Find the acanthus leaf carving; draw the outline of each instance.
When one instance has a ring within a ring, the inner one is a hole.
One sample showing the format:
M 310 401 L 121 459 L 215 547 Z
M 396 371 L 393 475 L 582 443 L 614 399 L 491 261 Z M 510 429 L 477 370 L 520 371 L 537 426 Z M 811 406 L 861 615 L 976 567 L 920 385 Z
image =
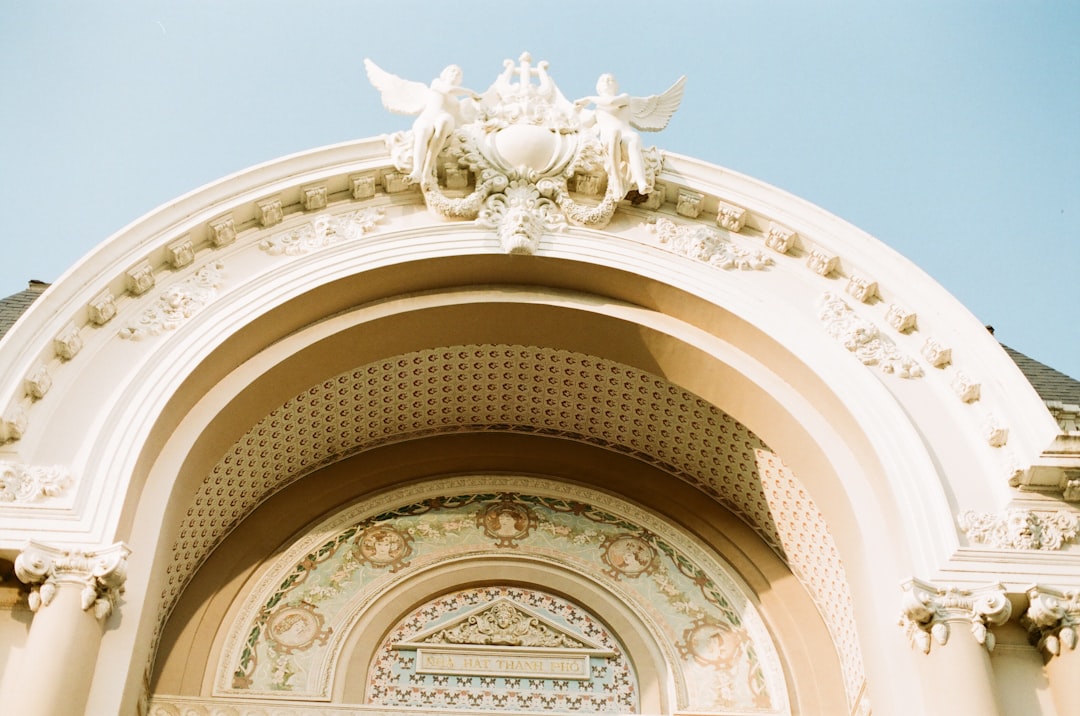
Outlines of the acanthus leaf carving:
M 773 259 L 758 251 L 747 251 L 737 247 L 723 237 L 720 233 L 702 225 L 681 225 L 662 217 L 658 217 L 646 225 L 657 237 L 660 243 L 675 253 L 725 269 L 761 270 L 773 264 Z
M 1035 512 L 1011 508 L 1002 514 L 965 510 L 958 515 L 959 526 L 970 541 L 1000 549 L 1053 551 L 1061 549 L 1065 544 L 1075 541 L 1080 533 L 1080 516 L 1072 512 Z
M 70 487 L 73 482 L 69 471 L 61 466 L 36 466 L 4 461 L 0 465 L 0 502 L 27 504 L 39 502 L 45 499 L 60 496 Z
M 818 318 L 825 324 L 826 332 L 851 352 L 866 366 L 876 365 L 885 373 L 894 374 L 902 378 L 917 378 L 923 375 L 922 369 L 915 360 L 903 354 L 888 337 L 884 336 L 874 324 L 862 318 L 841 299 L 827 291 L 818 302 Z
M 1029 641 L 1038 648 L 1043 649 L 1053 656 L 1059 656 L 1063 646 L 1070 650 L 1075 650 L 1077 643 L 1076 629 L 1080 624 L 1080 591 L 1063 591 L 1040 585 L 1034 585 L 1027 592 L 1029 607 L 1021 619 L 1021 623 L 1028 631 Z
M 1001 585 L 997 584 L 969 590 L 963 590 L 953 586 L 941 587 L 914 578 L 901 585 L 904 591 L 899 625 L 904 628 L 914 646 L 924 653 L 930 653 L 932 640 L 942 646 L 947 644 L 951 635 L 950 623 L 970 623 L 970 631 L 976 642 L 992 652 L 996 641 L 989 627 L 1002 625 L 1007 622 L 1012 612 L 1011 603 Z
M 296 256 L 305 255 L 341 242 L 356 239 L 374 230 L 383 218 L 382 209 L 370 207 L 340 214 L 323 214 L 315 216 L 312 220 L 286 231 L 279 232 L 259 243 L 259 248 L 271 255 L 283 255 Z
M 131 549 L 121 543 L 94 550 L 55 547 L 31 541 L 15 560 L 15 573 L 18 579 L 31 587 L 31 593 L 28 600 L 30 608 L 35 611 L 51 605 L 60 586 L 69 585 L 80 589 L 80 603 L 83 611 L 91 611 L 97 620 L 104 620 L 114 611 L 119 602 L 127 574 L 127 559 Z
M 217 295 L 217 290 L 223 283 L 223 265 L 219 262 L 213 262 L 203 266 L 186 280 L 168 287 L 139 317 L 137 322 L 122 329 L 119 333 L 120 337 L 137 341 L 149 336 L 157 336 L 167 331 L 174 330 L 206 307 Z

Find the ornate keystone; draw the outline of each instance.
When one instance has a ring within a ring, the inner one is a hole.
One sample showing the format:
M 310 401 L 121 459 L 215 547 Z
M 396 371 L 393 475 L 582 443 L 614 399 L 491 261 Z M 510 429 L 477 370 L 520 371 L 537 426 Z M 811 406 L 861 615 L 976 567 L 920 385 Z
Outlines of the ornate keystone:
M 1035 585 L 1028 590 L 1029 607 L 1021 619 L 1021 623 L 1028 631 L 1029 639 L 1033 645 L 1053 656 L 1059 656 L 1063 646 L 1070 650 L 1075 650 L 1077 643 L 1077 628 L 1080 623 L 1080 592 L 1073 591 L 1063 592 L 1039 585 Z
M 402 79 L 365 60 L 368 77 L 388 110 L 417 116 L 410 131 L 394 133 L 386 139 L 396 171 L 382 176 L 385 190 L 392 193 L 419 186 L 429 210 L 446 218 L 474 220 L 498 233 L 507 253 L 533 253 L 543 233 L 561 230 L 568 223 L 585 226 L 606 226 L 619 202 L 625 198 L 637 205 L 656 192 L 663 159 L 658 149 L 644 147 L 638 132 L 663 130 L 681 101 L 684 78 L 659 95 L 638 98 L 620 92 L 613 76 L 603 74 L 597 84 L 597 94 L 572 101 L 563 96 L 548 73 L 548 62 L 533 63 L 527 52 L 516 61 L 505 60 L 502 72 L 482 94 L 463 87 L 461 69 L 451 64 L 429 84 Z M 677 211 L 701 210 L 681 198 Z
M 903 584 L 904 595 L 901 616 L 899 623 L 906 631 L 913 646 L 928 654 L 934 641 L 943 647 L 950 639 L 950 624 L 961 623 L 970 624 L 970 631 L 977 642 L 992 651 L 995 644 L 995 637 L 988 627 L 1005 624 L 1011 615 L 1011 604 L 1000 584 L 992 585 L 972 590 L 962 590 L 955 587 L 940 587 L 914 579 Z
M 58 548 L 31 541 L 26 548 L 15 560 L 15 573 L 19 580 L 31 586 L 29 606 L 35 612 L 53 602 L 59 585 L 68 584 L 81 587 L 81 605 L 84 612 L 92 609 L 95 617 L 100 620 L 106 619 L 116 607 L 126 579 L 127 561 L 130 550 L 125 544 L 118 543 L 102 549 L 89 551 Z

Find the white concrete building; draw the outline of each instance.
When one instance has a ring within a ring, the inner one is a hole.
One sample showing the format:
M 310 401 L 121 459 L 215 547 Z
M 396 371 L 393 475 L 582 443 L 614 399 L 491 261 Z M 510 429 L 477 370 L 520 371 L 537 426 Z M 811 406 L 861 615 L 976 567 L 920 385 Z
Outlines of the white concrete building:
M 418 114 L 412 132 L 318 149 L 253 168 L 181 197 L 110 239 L 43 292 L 39 285 L 3 305 L 21 316 L 0 341 L 0 549 L 5 565 L 0 620 L 0 702 L 9 714 L 430 714 L 441 713 L 850 714 L 1080 714 L 1080 597 L 1080 384 L 1005 350 L 964 307 L 916 267 L 867 234 L 794 197 L 728 170 L 644 147 L 638 131 L 661 129 L 680 101 L 681 83 L 652 98 L 627 98 L 603 78 L 594 97 L 566 100 L 540 64 L 522 56 L 481 95 L 462 89 L 451 68 L 428 87 L 368 67 L 389 108 Z

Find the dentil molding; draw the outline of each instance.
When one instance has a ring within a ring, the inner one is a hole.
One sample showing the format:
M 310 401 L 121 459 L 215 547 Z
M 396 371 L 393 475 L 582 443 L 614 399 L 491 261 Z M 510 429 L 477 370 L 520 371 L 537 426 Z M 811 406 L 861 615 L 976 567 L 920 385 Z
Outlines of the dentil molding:
M 943 646 L 949 641 L 951 629 L 950 624 L 969 624 L 971 635 L 991 652 L 995 644 L 995 637 L 988 627 L 1003 625 L 1011 615 L 1011 604 L 1002 586 L 998 584 L 970 590 L 963 590 L 953 586 L 941 587 L 913 578 L 902 585 L 904 592 L 902 611 L 899 623 L 905 630 L 913 646 L 928 654 L 934 641 Z
M 73 585 L 81 588 L 81 606 L 84 611 L 91 611 L 98 620 L 105 620 L 116 608 L 126 580 L 129 548 L 121 542 L 105 548 L 87 551 L 70 548 L 61 548 L 30 541 L 27 547 L 15 560 L 15 574 L 19 580 L 31 586 L 29 605 L 34 612 L 51 604 L 60 585 Z

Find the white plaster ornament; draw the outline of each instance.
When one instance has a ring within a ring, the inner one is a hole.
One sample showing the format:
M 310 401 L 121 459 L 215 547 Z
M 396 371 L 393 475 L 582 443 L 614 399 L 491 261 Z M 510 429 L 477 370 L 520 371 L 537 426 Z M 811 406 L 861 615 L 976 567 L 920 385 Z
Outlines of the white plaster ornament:
M 571 102 L 564 97 L 550 77 L 546 60 L 533 67 L 529 53 L 523 53 L 517 63 L 505 59 L 503 71 L 482 95 L 462 87 L 461 69 L 451 64 L 430 85 L 402 79 L 365 60 L 369 80 L 379 90 L 385 107 L 394 112 L 417 115 L 411 130 L 386 137 L 394 166 L 409 182 L 420 186 L 429 210 L 448 218 L 473 219 L 497 232 L 507 253 L 535 253 L 542 234 L 563 230 L 569 224 L 602 227 L 609 222 L 618 202 L 630 193 L 637 197 L 653 193 L 663 159 L 657 148 L 643 148 L 638 132 L 663 130 L 681 102 L 685 77 L 660 94 L 641 98 L 620 93 L 613 75 L 601 75 L 596 94 Z M 580 202 L 571 195 L 571 187 L 600 201 Z

